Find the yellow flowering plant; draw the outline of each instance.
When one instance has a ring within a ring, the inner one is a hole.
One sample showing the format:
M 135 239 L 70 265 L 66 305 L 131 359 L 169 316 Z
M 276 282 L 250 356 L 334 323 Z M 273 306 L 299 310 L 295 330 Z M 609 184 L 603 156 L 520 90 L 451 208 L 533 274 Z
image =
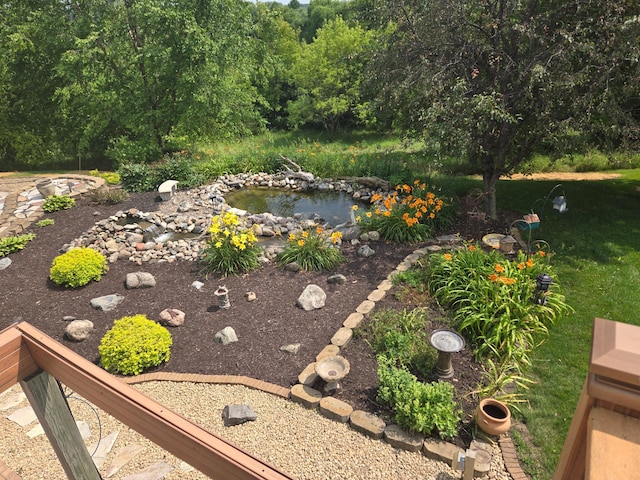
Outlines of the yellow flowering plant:
M 304 230 L 298 233 L 292 233 L 288 236 L 287 243 L 284 250 L 279 254 L 277 258 L 279 265 L 284 265 L 295 262 L 304 270 L 315 271 L 331 270 L 337 266 L 345 260 L 339 248 L 342 236 L 341 232 L 333 231 L 334 232 L 324 231 L 321 226 L 314 229 Z
M 437 224 L 441 224 L 446 222 L 448 215 L 444 212 L 445 202 L 427 189 L 427 185 L 417 180 L 411 185 L 405 184 L 396 186 L 395 190 L 388 195 L 374 194 L 371 199 L 372 207 L 363 214 L 358 213 L 359 208 L 355 205 L 353 207 L 355 219 L 364 231 L 377 230 L 383 239 L 404 243 L 411 243 L 423 241 L 431 237 Z
M 226 275 L 243 273 L 256 269 L 260 264 L 259 259 L 262 253 L 261 249 L 257 244 L 258 240 L 252 229 L 245 227 L 236 214 L 227 211 L 213 217 L 208 230 L 210 235 L 200 260 L 205 266 L 204 270 L 208 273 L 215 271 Z

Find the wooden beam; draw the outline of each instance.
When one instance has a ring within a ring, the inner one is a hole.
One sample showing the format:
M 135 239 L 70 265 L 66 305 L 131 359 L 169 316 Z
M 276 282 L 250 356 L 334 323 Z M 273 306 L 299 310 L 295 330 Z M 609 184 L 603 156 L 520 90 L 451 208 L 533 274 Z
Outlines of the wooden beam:
M 36 363 L 60 381 L 103 410 L 208 476 L 228 480 L 284 480 L 290 477 L 226 441 L 205 430 L 144 395 L 57 342 L 27 323 L 21 323 L 16 326 Z
M 5 329 L 0 332 L 0 393 L 6 390 L 17 383 L 21 379 L 38 371 L 39 367 L 31 356 L 27 348 L 22 342 L 22 333 L 13 326 Z
M 30 377 L 21 381 L 21 385 L 45 432 L 68 478 L 74 480 L 101 480 L 101 477 L 87 449 L 66 400 L 56 379 L 46 372 L 42 371 Z

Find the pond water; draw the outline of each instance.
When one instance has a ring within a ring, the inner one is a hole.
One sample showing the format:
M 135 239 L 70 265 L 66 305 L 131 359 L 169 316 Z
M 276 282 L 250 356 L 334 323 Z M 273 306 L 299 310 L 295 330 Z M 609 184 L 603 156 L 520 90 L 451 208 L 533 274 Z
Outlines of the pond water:
M 244 210 L 254 214 L 267 213 L 283 217 L 292 217 L 296 214 L 317 214 L 327 223 L 333 226 L 350 221 L 352 205 L 356 204 L 361 208 L 368 209 L 369 203 L 354 199 L 352 195 L 344 192 L 321 190 L 300 191 L 286 190 L 275 188 L 268 188 L 250 187 L 229 192 L 225 195 L 226 203 L 232 207 Z

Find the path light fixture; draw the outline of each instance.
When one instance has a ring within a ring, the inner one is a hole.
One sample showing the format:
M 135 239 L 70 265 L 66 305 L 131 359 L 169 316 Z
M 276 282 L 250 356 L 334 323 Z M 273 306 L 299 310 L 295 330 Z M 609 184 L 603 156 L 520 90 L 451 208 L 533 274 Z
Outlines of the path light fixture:
M 542 207 L 539 213 L 542 216 L 547 203 L 557 189 L 562 189 L 562 194 L 558 196 L 553 197 L 552 202 L 552 208 L 560 213 L 568 212 L 568 207 L 566 195 L 562 184 L 556 184 L 542 200 L 542 198 L 535 201 L 532 207 L 532 211 L 534 211 L 534 207 L 538 202 L 542 201 Z
M 542 273 L 537 276 L 536 280 L 536 284 L 534 300 L 536 304 L 541 305 L 546 305 L 547 301 L 546 295 L 548 291 L 551 284 L 553 283 L 553 279 L 547 273 Z

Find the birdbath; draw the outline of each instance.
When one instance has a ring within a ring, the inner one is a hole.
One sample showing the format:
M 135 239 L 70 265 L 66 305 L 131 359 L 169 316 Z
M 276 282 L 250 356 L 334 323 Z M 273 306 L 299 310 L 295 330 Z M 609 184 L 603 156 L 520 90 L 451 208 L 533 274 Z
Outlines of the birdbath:
M 457 333 L 453 331 L 445 329 L 439 329 L 431 333 L 429 340 L 431 344 L 438 352 L 438 357 L 435 370 L 439 378 L 446 379 L 453 377 L 454 373 L 451 360 L 451 354 L 461 351 L 465 345 L 464 339 Z
M 315 370 L 317 374 L 326 384 L 323 391 L 328 395 L 332 395 L 341 392 L 342 388 L 340 383 L 349 372 L 350 370 L 350 364 L 344 357 L 337 355 L 325 357 L 317 362 L 316 363 Z

